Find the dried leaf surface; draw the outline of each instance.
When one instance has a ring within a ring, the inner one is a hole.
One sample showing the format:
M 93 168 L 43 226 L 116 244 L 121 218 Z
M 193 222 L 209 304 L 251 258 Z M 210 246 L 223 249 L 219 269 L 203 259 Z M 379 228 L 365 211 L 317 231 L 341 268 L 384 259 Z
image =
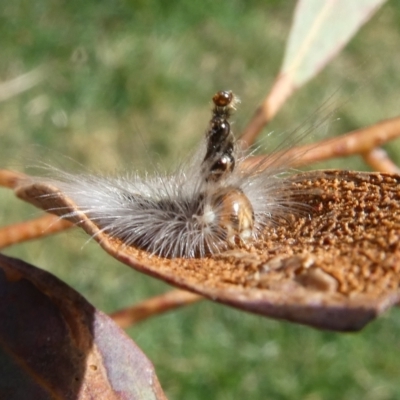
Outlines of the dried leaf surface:
M 110 318 L 95 309 L 78 293 L 50 274 L 23 262 L 0 254 L 0 399 L 7 399 L 146 399 L 165 399 L 155 374 L 153 366 L 141 351 Z
M 89 234 L 93 236 L 108 253 L 122 262 L 140 271 L 164 280 L 176 286 L 199 293 L 213 300 L 264 315 L 309 325 L 320 328 L 344 331 L 360 329 L 385 310 L 399 301 L 400 263 L 400 176 L 382 173 L 366 173 L 342 171 L 315 171 L 297 175 L 293 180 L 293 190 L 299 190 L 310 208 L 306 216 L 291 216 L 277 227 L 271 228 L 265 232 L 265 240 L 257 243 L 249 250 L 239 249 L 225 252 L 213 257 L 201 259 L 165 259 L 148 255 L 145 251 L 126 246 L 118 240 L 101 233 L 95 224 L 82 215 L 74 220 Z M 19 197 L 43 209 L 68 206 L 72 211 L 76 207 L 71 200 L 61 196 L 42 196 L 57 193 L 57 189 L 48 185 L 35 183 L 22 185 L 15 190 Z

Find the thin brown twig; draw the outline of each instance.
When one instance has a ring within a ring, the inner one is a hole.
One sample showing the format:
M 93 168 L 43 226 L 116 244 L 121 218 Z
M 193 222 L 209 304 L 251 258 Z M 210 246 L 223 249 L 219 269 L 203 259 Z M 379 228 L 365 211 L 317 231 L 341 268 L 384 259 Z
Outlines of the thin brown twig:
M 26 175 L 23 174 L 18 172 L 8 170 L 0 169 L 0 186 L 6 187 L 11 189 L 15 188 L 22 179 L 26 178 Z
M 43 237 L 66 230 L 74 225 L 66 220 L 61 220 L 58 216 L 47 214 L 29 221 L 25 221 L 20 223 L 14 224 L 0 228 L 0 248 L 4 248 L 8 246 Z M 20 183 L 23 180 L 27 178 L 27 176 L 18 172 L 0 169 L 0 186 L 6 187 L 12 189 L 16 188 Z
M 338 157 L 344 157 L 356 154 L 362 154 L 367 153 L 387 142 L 400 136 L 400 117 L 385 120 L 371 126 L 353 131 L 339 137 L 322 141 L 316 145 L 314 144 L 295 148 L 296 153 L 302 156 L 296 159 L 296 164 L 307 165 L 312 163 Z
M 14 224 L 0 228 L 0 249 L 16 244 L 27 241 L 51 235 L 55 233 L 60 232 L 74 226 L 74 224 L 57 216 L 49 214 L 47 214 L 38 218 L 20 223 Z
M 369 152 L 362 155 L 366 163 L 370 165 L 374 170 L 382 172 L 395 173 L 400 173 L 400 169 L 389 157 L 386 151 L 380 148 L 375 148 Z
M 289 75 L 279 75 L 275 81 L 268 95 L 262 103 L 256 110 L 240 138 L 241 142 L 242 148 L 245 149 L 254 144 L 255 140 L 263 128 L 269 123 L 282 107 L 291 95 L 295 92 L 296 88 L 293 83 Z
M 339 137 L 327 139 L 317 143 L 302 146 L 298 146 L 291 149 L 282 151 L 282 157 L 286 158 L 291 166 L 310 165 L 317 162 L 339 157 L 345 157 L 357 154 L 363 155 L 369 153 L 381 145 L 400 136 L 400 117 L 385 120 L 374 125 L 356 130 Z M 259 161 L 263 156 L 257 156 L 248 160 L 248 164 L 252 164 Z M 275 156 L 279 159 L 280 152 Z
M 179 289 L 175 289 L 161 295 L 150 298 L 143 301 L 130 307 L 115 312 L 109 315 L 121 328 L 126 328 L 134 324 L 150 317 L 158 315 L 177 308 L 185 306 L 203 299 L 203 297 L 199 295 Z

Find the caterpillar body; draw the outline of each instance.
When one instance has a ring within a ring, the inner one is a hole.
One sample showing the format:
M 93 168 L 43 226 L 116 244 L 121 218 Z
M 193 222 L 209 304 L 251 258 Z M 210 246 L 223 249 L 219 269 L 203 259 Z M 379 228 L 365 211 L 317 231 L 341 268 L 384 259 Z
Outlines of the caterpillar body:
M 156 255 L 170 258 L 181 257 L 188 258 L 209 256 L 234 247 L 247 247 L 263 235 L 264 228 L 278 223 L 296 208 L 296 203 L 293 199 L 290 179 L 280 176 L 286 166 L 286 161 L 267 156 L 249 167 L 247 160 L 250 155 L 241 150 L 231 130 L 229 119 L 236 108 L 239 99 L 230 91 L 220 91 L 213 96 L 212 116 L 202 145 L 196 153 L 172 173 L 166 173 L 143 177 L 136 173 L 115 177 L 98 176 L 87 174 L 74 175 L 60 170 L 57 177 L 49 182 L 63 194 L 73 200 L 79 210 L 74 213 L 84 213 L 104 232 L 123 241 L 125 245 L 138 247 Z M 65 213 L 64 217 L 72 217 L 71 213 Z

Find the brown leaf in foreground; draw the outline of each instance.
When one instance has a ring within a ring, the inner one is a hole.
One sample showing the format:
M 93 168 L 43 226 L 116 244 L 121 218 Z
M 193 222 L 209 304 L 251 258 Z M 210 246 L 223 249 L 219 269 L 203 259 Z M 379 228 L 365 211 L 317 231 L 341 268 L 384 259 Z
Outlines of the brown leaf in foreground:
M 93 236 L 108 253 L 122 262 L 142 272 L 159 278 L 176 286 L 196 292 L 213 300 L 263 315 L 309 325 L 320 328 L 343 331 L 358 330 L 399 300 L 400 266 L 400 176 L 383 173 L 365 173 L 342 171 L 315 171 L 298 175 L 293 181 L 293 190 L 307 193 L 302 200 L 310 205 L 308 215 L 303 217 L 293 216 L 276 228 L 270 228 L 266 233 L 264 241 L 256 243 L 249 251 L 238 249 L 205 259 L 165 259 L 154 256 L 150 257 L 145 251 L 125 246 L 121 241 L 101 233 L 95 224 L 81 214 L 75 221 L 89 234 Z M 76 207 L 71 200 L 61 196 L 42 196 L 49 193 L 56 194 L 58 189 L 45 184 L 27 184 L 16 188 L 16 195 L 42 209 L 66 207 L 72 210 Z
M 114 324 L 110 318 L 95 309 L 78 293 L 50 274 L 23 262 L 0 254 L 0 351 L 2 355 L 0 359 L 0 399 L 7 399 L 116 399 L 165 399 L 150 361 L 124 332 Z

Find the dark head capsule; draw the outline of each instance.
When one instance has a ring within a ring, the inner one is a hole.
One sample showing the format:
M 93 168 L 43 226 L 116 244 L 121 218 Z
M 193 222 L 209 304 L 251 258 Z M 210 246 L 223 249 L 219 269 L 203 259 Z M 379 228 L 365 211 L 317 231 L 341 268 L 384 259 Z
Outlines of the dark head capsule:
M 218 91 L 213 97 L 213 101 L 216 107 L 226 107 L 232 102 L 233 98 L 233 93 L 230 91 Z

